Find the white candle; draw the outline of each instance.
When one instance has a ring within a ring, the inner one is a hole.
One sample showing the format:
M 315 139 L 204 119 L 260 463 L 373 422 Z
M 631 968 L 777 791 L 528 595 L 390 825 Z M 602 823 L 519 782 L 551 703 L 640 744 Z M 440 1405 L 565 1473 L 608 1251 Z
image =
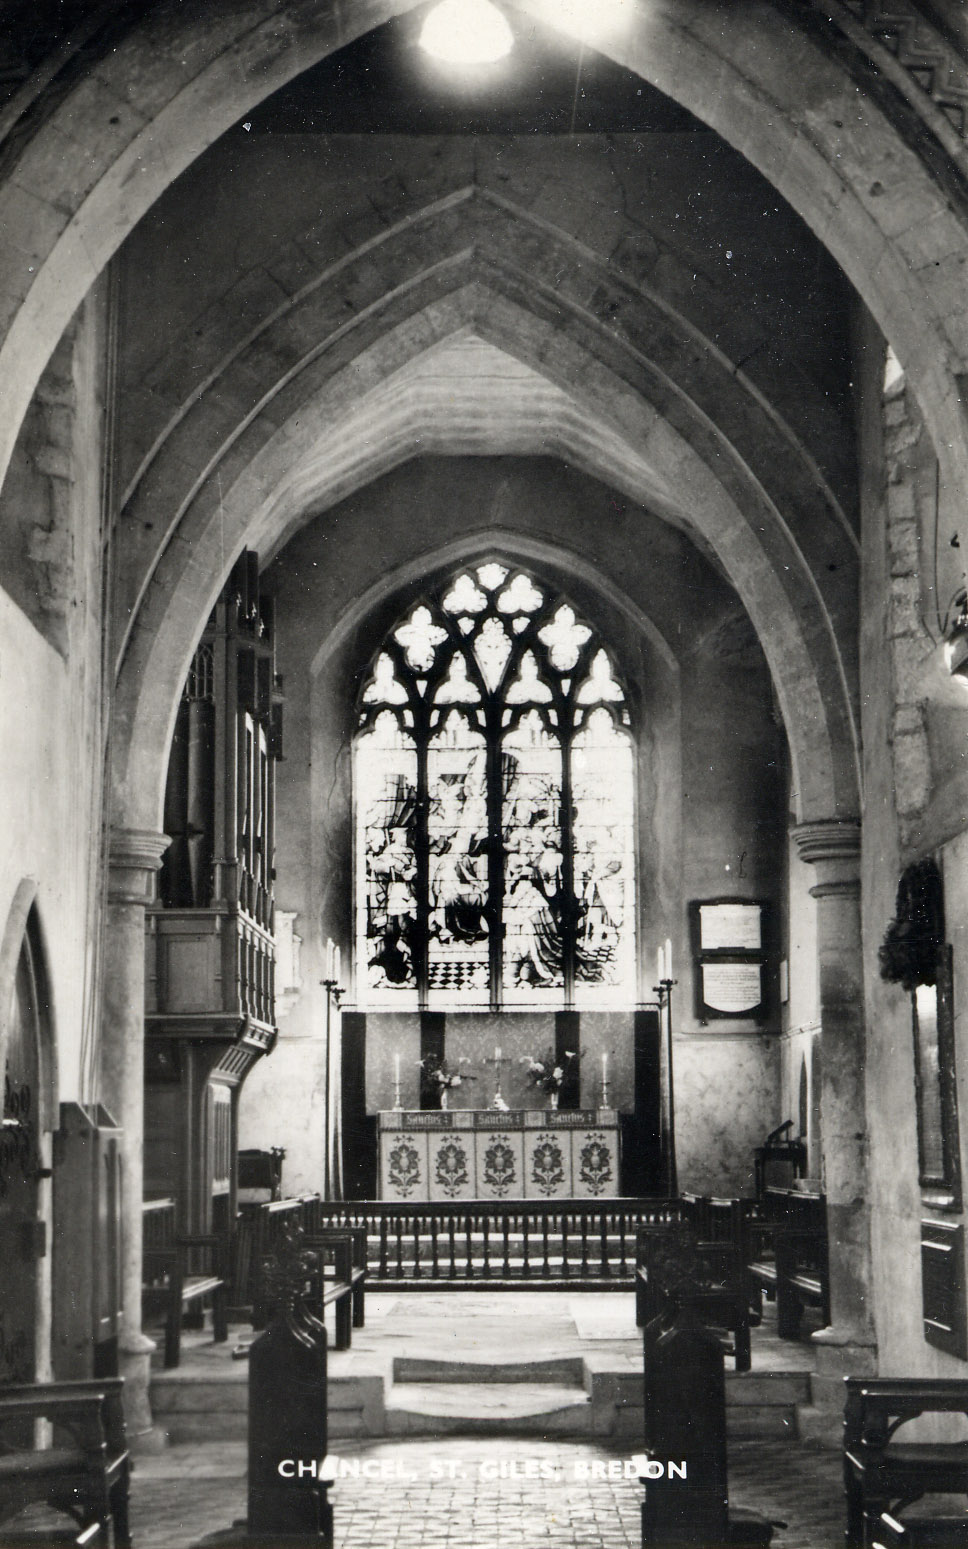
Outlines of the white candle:
M 398 1051 L 394 1056 L 394 1061 L 395 1081 L 399 1086 L 400 1078 L 400 1056 Z
M 498 1062 L 502 1059 L 502 1051 L 501 1046 L 495 1046 L 494 1057 L 495 1061 Z
M 665 944 L 665 972 L 664 977 L 670 981 L 672 978 L 672 972 L 671 939 L 667 938 Z
M 603 1052 L 602 1057 L 602 1076 L 603 1084 L 607 1079 L 607 1062 L 608 1056 L 606 1052 Z
M 334 944 L 331 938 L 328 938 L 326 948 L 326 979 L 332 983 L 334 976 L 333 972 L 334 956 Z
M 338 986 L 341 974 L 341 955 L 339 946 L 337 944 L 334 948 L 332 978 Z

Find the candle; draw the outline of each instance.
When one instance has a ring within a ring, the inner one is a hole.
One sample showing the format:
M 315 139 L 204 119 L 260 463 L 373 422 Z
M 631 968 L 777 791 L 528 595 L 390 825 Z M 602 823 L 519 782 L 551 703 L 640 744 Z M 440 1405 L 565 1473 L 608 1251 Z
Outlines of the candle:
M 494 1056 L 495 1062 L 501 1061 L 502 1057 L 502 1051 L 501 1046 L 495 1046 Z
M 326 966 L 325 973 L 327 981 L 332 982 L 334 976 L 333 972 L 334 954 L 334 944 L 331 938 L 327 938 L 326 951 Z
M 399 1085 L 400 1077 L 400 1057 L 399 1052 L 395 1052 L 394 1059 L 395 1082 Z
M 332 976 L 335 983 L 339 985 L 341 973 L 341 955 L 339 946 L 335 945 L 333 955 L 333 965 Z
M 603 1082 L 607 1080 L 607 1061 L 608 1057 L 607 1053 L 603 1052 L 602 1057 L 602 1076 Z
M 670 981 L 672 978 L 672 964 L 671 947 L 672 949 L 671 939 L 667 938 L 665 944 L 665 972 L 664 977 Z

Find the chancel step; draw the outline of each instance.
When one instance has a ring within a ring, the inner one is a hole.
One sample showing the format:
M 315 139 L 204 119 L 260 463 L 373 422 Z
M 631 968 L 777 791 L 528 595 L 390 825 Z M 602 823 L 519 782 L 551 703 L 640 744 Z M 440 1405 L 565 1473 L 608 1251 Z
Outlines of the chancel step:
M 450 1382 L 393 1384 L 385 1406 L 388 1435 L 449 1433 L 480 1434 L 507 1432 L 514 1434 L 553 1434 L 577 1437 L 605 1433 L 606 1417 L 594 1409 L 590 1395 L 577 1387 L 556 1384 L 483 1382 L 468 1381 L 461 1384 Z
M 400 1357 L 393 1360 L 393 1384 L 497 1383 L 504 1384 L 526 1383 L 578 1387 L 584 1386 L 585 1362 L 581 1357 L 541 1360 L 517 1363 L 502 1363 L 461 1360 L 438 1360 L 415 1357 Z

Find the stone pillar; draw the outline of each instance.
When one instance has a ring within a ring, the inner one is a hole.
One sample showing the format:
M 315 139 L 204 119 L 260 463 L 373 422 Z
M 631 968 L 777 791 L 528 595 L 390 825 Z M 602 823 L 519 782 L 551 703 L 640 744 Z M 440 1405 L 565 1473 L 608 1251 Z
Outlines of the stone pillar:
M 144 1085 L 145 952 L 145 908 L 152 895 L 152 878 L 170 841 L 164 834 L 144 830 L 114 829 L 111 834 L 103 970 L 103 1021 L 101 1047 L 100 1097 L 109 1114 L 122 1126 L 122 1288 L 123 1322 L 120 1345 L 121 1371 L 125 1379 L 125 1409 L 130 1445 L 145 1452 L 164 1445 L 165 1437 L 153 1430 L 148 1394 L 151 1354 L 156 1345 L 141 1330 Z
M 827 1203 L 831 1308 L 831 1325 L 814 1335 L 818 1368 L 812 1384 L 813 1409 L 800 1414 L 801 1434 L 837 1443 L 843 1416 L 843 1376 L 872 1374 L 876 1355 L 872 1321 L 870 1210 L 867 1183 L 867 1135 L 865 1085 L 866 1029 L 864 1002 L 860 902 L 860 826 L 849 819 L 803 823 L 793 831 L 801 858 L 816 868 L 817 882 L 810 890 L 818 905 L 819 994 L 822 1062 L 821 1109 L 823 1180 Z

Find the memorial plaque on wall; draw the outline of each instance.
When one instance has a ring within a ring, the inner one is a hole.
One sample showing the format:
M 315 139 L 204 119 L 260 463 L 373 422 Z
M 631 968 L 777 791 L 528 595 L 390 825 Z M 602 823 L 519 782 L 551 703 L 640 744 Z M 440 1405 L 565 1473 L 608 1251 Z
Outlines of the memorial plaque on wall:
M 725 902 L 721 903 L 703 903 L 698 906 L 699 922 L 699 953 L 718 951 L 762 951 L 762 905 L 758 903 Z
M 758 962 L 733 962 L 715 961 L 701 964 L 701 989 L 703 1006 L 706 1010 L 728 1015 L 754 1014 L 762 1004 L 762 964 Z
M 760 1018 L 765 1015 L 765 969 L 769 947 L 767 939 L 769 922 L 767 905 L 762 901 L 720 898 L 692 902 L 689 907 L 695 976 L 696 1015 L 704 1022 L 722 1018 Z

